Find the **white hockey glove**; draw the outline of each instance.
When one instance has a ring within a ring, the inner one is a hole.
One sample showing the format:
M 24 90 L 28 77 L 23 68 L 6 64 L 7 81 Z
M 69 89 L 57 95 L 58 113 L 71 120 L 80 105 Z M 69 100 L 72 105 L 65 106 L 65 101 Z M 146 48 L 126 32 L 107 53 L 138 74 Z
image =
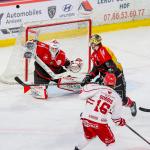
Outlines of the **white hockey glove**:
M 121 118 L 117 119 L 112 119 L 114 123 L 118 126 L 124 126 L 126 123 L 125 119 Z
M 25 45 L 25 49 L 24 58 L 30 59 L 30 58 L 34 57 L 35 54 L 36 42 L 32 41 L 27 41 Z
M 82 70 L 83 62 L 81 58 L 77 58 L 76 60 L 72 61 L 71 62 L 71 63 L 68 67 L 67 69 L 72 72 L 75 73 L 80 72 L 81 68 Z
M 60 78 L 57 86 L 58 88 L 63 89 L 69 91 L 77 92 L 80 91 L 81 87 L 80 84 L 76 84 L 76 83 L 80 83 L 80 81 L 78 80 L 81 80 L 75 77 L 68 76 L 66 77 Z
M 48 94 L 46 88 L 46 86 L 33 86 L 35 87 L 31 87 L 31 93 L 34 98 L 41 99 L 47 99 L 48 98 Z

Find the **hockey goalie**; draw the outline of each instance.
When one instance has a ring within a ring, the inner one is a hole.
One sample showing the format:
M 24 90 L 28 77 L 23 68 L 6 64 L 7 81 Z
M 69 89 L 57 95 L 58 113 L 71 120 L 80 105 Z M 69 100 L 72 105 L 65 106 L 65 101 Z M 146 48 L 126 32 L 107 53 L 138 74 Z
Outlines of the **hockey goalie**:
M 68 59 L 65 53 L 61 48 L 60 50 L 60 45 L 58 41 L 57 40 L 53 40 L 47 43 L 41 42 L 37 40 L 31 40 L 26 42 L 25 47 L 26 51 L 25 49 L 24 57 L 27 59 L 31 59 L 31 58 L 35 60 L 34 63 L 34 84 L 39 85 L 41 86 L 35 86 L 31 88 L 31 92 L 34 98 L 46 99 L 48 98 L 48 94 L 47 90 L 48 86 L 44 86 L 47 85 L 52 81 L 56 83 L 57 83 L 58 87 L 67 90 L 71 91 L 75 91 L 80 88 L 80 85 L 75 84 L 77 81 L 76 82 L 77 79 L 73 77 L 69 76 L 70 77 L 61 77 L 67 72 L 71 72 L 76 73 L 80 71 L 82 66 L 82 59 L 78 58 L 76 60 L 72 61 Z M 73 82 L 74 86 L 70 86 Z

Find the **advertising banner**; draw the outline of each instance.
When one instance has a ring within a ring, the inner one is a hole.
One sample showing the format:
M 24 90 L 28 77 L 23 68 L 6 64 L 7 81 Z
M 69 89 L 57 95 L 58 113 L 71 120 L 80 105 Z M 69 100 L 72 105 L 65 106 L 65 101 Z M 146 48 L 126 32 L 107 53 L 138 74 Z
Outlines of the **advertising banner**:
M 18 7 L 17 9 L 15 5 L 11 6 L 0 7 L 0 29 L 2 34 L 7 34 L 11 33 L 9 32 L 16 33 L 20 26 L 25 23 L 29 22 L 49 20 L 50 21 L 56 19 L 62 19 L 60 20 L 67 18 L 74 18 L 78 16 L 78 3 L 75 2 L 77 1 L 71 0 L 62 0 L 50 0 L 52 1 L 45 2 L 33 3 L 20 5 L 19 9 Z
M 83 16 L 92 18 L 93 22 L 95 25 L 110 24 L 120 22 L 124 22 L 132 20 L 136 20 L 144 18 L 150 18 L 150 1 L 146 0 L 139 0 L 141 1 L 133 0 L 83 0 L 80 2 L 79 11 L 79 16 L 83 17 L 85 17 Z
M 139 0 L 141 1 L 133 0 L 48 0 L 50 1 L 45 1 L 30 3 L 20 4 L 19 7 L 16 5 L 12 5 L 1 7 L 0 8 L 0 40 L 11 33 L 14 37 L 19 30 L 19 27 L 23 24 L 29 22 L 45 21 L 46 20 L 51 22 L 57 19 L 58 20 L 78 18 L 92 18 L 93 25 L 114 24 L 112 23 L 124 22 L 146 18 L 150 18 L 150 1 L 148 0 Z

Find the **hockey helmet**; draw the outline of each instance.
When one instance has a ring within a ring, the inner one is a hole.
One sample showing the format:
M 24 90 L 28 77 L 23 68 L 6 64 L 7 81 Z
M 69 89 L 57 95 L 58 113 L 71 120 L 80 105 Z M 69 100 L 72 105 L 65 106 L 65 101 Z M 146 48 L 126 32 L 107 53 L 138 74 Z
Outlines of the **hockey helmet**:
M 60 45 L 58 41 L 56 40 L 52 40 L 49 45 L 50 47 L 50 52 L 54 54 L 56 54 L 59 50 Z
M 104 85 L 109 86 L 115 86 L 116 84 L 116 78 L 115 74 L 111 73 L 106 73 L 106 74 L 103 80 Z
M 90 45 L 94 44 L 95 45 L 99 45 L 101 43 L 102 39 L 100 35 L 96 34 L 92 35 L 92 37 L 90 39 Z

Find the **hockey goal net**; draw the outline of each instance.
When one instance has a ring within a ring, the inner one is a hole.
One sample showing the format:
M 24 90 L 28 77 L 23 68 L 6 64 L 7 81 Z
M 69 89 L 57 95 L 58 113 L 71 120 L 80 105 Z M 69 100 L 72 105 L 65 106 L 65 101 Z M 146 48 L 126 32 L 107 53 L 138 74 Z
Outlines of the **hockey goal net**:
M 91 65 L 90 58 L 90 53 L 91 53 L 89 45 L 89 39 L 91 35 L 91 20 L 89 19 L 76 19 L 74 20 L 67 20 L 63 21 L 47 22 L 49 21 L 35 22 L 25 24 L 21 27 L 16 42 L 16 46 L 15 46 L 5 71 L 4 72 L 1 76 L 0 79 L 1 82 L 11 84 L 15 83 L 14 78 L 15 76 L 19 76 L 21 78 L 25 81 L 33 81 L 34 61 L 33 57 L 30 61 L 23 57 L 25 49 L 25 42 L 29 40 L 36 39 L 43 42 L 48 42 L 54 39 L 58 40 L 60 44 L 60 48 L 65 51 L 66 55 L 69 60 L 74 60 L 77 58 L 81 58 L 83 61 L 83 66 L 80 72 L 73 75 L 78 76 L 82 74 L 87 73 L 90 69 Z

